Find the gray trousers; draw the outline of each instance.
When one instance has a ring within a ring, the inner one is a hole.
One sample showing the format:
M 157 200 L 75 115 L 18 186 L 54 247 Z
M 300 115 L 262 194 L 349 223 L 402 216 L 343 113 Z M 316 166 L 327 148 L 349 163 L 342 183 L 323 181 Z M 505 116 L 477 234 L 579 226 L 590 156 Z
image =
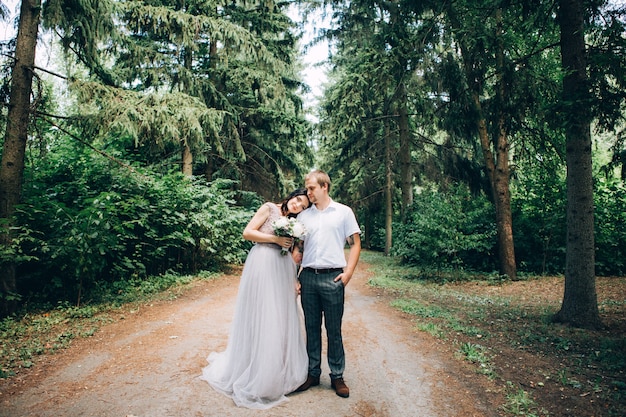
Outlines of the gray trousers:
M 342 320 L 344 309 L 344 286 L 341 281 L 335 282 L 333 281 L 342 271 L 319 273 L 305 269 L 300 273 L 301 291 L 301 300 L 305 321 L 307 349 L 309 361 L 308 371 L 310 376 L 319 377 L 321 373 L 322 332 L 322 316 L 324 320 L 328 344 L 327 349 L 327 356 L 331 379 L 342 377 L 345 367 L 345 355 L 342 338 Z

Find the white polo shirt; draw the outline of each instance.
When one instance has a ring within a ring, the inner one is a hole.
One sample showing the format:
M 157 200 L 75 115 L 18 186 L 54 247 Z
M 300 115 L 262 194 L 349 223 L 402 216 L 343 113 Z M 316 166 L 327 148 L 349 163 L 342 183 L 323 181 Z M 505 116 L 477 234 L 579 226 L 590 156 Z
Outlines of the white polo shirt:
M 348 237 L 356 233 L 361 233 L 360 229 L 355 216 L 351 208 L 331 200 L 330 205 L 320 212 L 314 204 L 296 217 L 305 227 L 307 232 L 304 238 L 304 252 L 301 266 L 320 269 L 331 268 L 342 268 L 347 265 L 344 253 L 344 248 Z

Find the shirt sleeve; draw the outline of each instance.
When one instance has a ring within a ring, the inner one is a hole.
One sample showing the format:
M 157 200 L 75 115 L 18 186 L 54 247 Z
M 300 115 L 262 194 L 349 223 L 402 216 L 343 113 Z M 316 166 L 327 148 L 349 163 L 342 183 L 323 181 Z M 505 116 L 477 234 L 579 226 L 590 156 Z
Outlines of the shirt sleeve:
M 344 206 L 346 211 L 345 215 L 344 228 L 344 234 L 345 234 L 344 238 L 346 239 L 356 233 L 361 234 L 360 228 L 353 211 L 350 207 Z

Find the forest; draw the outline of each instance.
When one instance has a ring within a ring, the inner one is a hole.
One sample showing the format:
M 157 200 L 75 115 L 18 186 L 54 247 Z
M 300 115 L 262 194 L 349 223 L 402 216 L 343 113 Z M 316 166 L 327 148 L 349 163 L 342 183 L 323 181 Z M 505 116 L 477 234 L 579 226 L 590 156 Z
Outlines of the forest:
M 601 328 L 594 278 L 626 275 L 626 151 L 624 123 L 626 90 L 626 5 L 609 0 L 363 0 L 359 1 L 83 0 L 24 0 L 20 2 L 0 1 L 0 14 L 13 34 L 0 44 L 1 91 L 0 242 L 0 316 L 6 317 L 33 309 L 89 304 L 154 276 L 217 271 L 243 260 L 249 246 L 240 236 L 244 226 L 264 200 L 278 201 L 294 188 L 302 187 L 304 174 L 314 167 L 328 171 L 333 181 L 333 198 L 352 207 L 361 225 L 365 247 L 419 268 L 425 276 L 436 276 L 438 271 L 469 272 L 515 281 L 532 276 L 562 276 L 565 282 L 562 306 L 553 320 L 584 328 Z M 302 50 L 319 41 L 328 42 L 328 78 L 318 103 L 312 109 L 304 99 L 312 88 L 302 76 Z M 301 34 L 322 14 L 330 24 L 305 43 Z

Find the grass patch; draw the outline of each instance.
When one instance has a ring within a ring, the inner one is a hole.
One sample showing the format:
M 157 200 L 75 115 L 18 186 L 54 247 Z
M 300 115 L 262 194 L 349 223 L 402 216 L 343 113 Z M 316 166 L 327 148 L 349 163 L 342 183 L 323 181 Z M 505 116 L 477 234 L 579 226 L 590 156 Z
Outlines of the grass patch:
M 549 413 L 542 409 L 542 410 L 535 412 L 537 405 L 528 392 L 522 389 L 513 387 L 513 384 L 509 383 L 506 397 L 507 401 L 503 409 L 508 415 L 514 416 L 537 417 L 546 417 Z
M 450 316 L 446 310 L 436 305 L 425 305 L 414 299 L 408 299 L 399 299 L 392 301 L 391 305 L 396 308 L 406 313 L 423 318 L 449 318 Z
M 437 338 L 441 339 L 445 339 L 446 335 L 445 330 L 435 323 L 428 322 L 426 323 L 420 323 L 416 326 L 418 330 L 425 332 Z
M 490 358 L 486 351 L 486 349 L 483 345 L 466 342 L 462 344 L 457 352 L 457 356 L 461 357 L 467 361 L 477 365 L 476 371 L 481 374 L 486 375 L 491 379 L 495 379 L 497 375 L 490 363 Z

